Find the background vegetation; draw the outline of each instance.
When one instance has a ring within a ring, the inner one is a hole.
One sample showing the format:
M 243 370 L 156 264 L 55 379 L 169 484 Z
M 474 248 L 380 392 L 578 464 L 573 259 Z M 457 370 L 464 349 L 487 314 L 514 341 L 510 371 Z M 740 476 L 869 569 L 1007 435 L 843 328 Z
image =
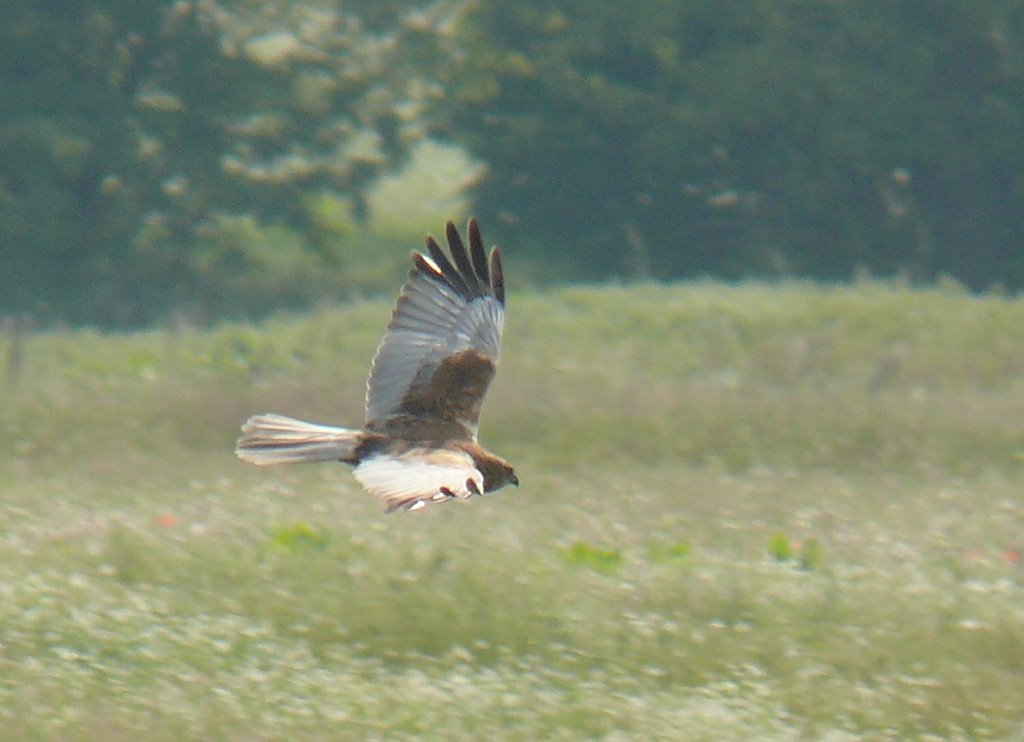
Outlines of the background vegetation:
M 332 0 L 106 0 L 88 3 L 14 1 L 0 30 L 0 240 L 0 312 L 102 324 L 143 324 L 182 314 L 205 321 L 379 291 L 421 232 L 474 209 L 491 238 L 511 247 L 520 274 L 540 279 L 774 275 L 847 278 L 860 269 L 924 281 L 946 273 L 973 288 L 1024 285 L 1024 8 L 1013 0 L 875 3 L 642 0 L 631 5 L 523 0 L 510 4 L 409 0 L 337 3 Z M 430 185 L 431 198 L 395 199 L 406 179 Z
M 100 335 L 90 330 L 44 332 L 25 343 L 0 409 L 0 713 L 2 737 L 12 739 L 637 739 L 736 740 L 1021 739 L 1024 726 L 1019 690 L 1024 682 L 1024 504 L 1024 301 L 868 283 L 849 289 L 709 284 L 516 292 L 502 367 L 485 410 L 482 439 L 515 462 L 523 485 L 488 498 L 387 517 L 342 466 L 256 470 L 230 455 L 238 423 L 249 413 L 268 409 L 327 420 L 359 420 L 365 370 L 391 302 L 377 301 L 250 325 Z
M 493 168 L 481 191 L 485 214 L 507 213 L 530 237 L 585 247 L 594 273 L 632 272 L 657 276 L 781 274 L 843 279 L 859 267 L 888 275 L 900 271 L 919 281 L 945 271 L 978 288 L 998 283 L 1020 286 L 1024 275 L 1020 202 L 1024 194 L 1024 9 L 1014 2 L 893 2 L 862 5 L 840 2 L 671 2 L 648 0 L 632 5 L 528 2 L 486 6 L 468 16 L 469 69 L 454 90 L 471 104 L 458 116 L 460 138 Z
M 1024 6 L 1010 0 L 908 2 L 645 0 L 633 3 L 328 0 L 13 0 L 0 23 L 0 616 L 0 737 L 15 739 L 581 739 L 1021 739 L 1024 653 L 1024 303 L 1011 295 L 1024 285 Z M 387 518 L 340 466 L 256 471 L 230 455 L 239 422 L 260 409 L 353 424 L 361 418 L 364 375 L 407 258 L 424 233 L 475 211 L 487 237 L 506 245 L 512 300 L 503 365 L 485 411 L 483 441 L 515 462 L 524 486 L 487 499 Z M 622 277 L 627 286 L 527 289 L 532 284 Z M 663 282 L 681 276 L 771 276 L 767 283 Z M 792 279 L 857 279 L 842 285 Z

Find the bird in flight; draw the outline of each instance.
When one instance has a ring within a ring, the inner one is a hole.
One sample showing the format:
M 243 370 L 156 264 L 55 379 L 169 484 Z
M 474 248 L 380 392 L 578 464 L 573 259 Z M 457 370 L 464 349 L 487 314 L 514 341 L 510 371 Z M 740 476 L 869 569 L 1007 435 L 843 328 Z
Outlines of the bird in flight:
M 426 240 L 426 254 L 412 253 L 413 266 L 375 356 L 367 383 L 365 425 L 357 429 L 310 423 L 276 414 L 255 415 L 245 422 L 235 452 L 240 459 L 258 466 L 311 462 L 340 461 L 354 467 L 354 475 L 366 490 L 382 498 L 387 512 L 417 509 L 427 504 L 486 494 L 518 481 L 511 464 L 483 449 L 477 442 L 479 416 L 486 391 L 495 374 L 504 320 L 505 286 L 499 249 L 493 248 L 488 258 L 475 219 L 468 222 L 469 251 L 451 220 L 445 226 L 451 259 L 430 235 Z

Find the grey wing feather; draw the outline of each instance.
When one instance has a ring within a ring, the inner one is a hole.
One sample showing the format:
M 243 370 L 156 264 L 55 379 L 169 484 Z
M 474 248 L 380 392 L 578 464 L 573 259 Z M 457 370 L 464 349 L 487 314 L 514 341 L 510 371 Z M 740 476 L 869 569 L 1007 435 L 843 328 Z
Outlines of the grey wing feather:
M 504 288 L 498 251 L 492 251 L 489 265 L 475 221 L 469 221 L 470 255 L 450 221 L 445 228 L 452 261 L 430 237 L 427 241 L 428 257 L 414 253 L 414 267 L 402 292 L 374 360 L 367 387 L 366 423 L 369 429 L 384 430 L 389 419 L 404 417 L 430 417 L 459 425 L 471 439 L 476 436 L 479 407 L 498 358 L 504 319 Z M 455 391 L 444 385 L 468 375 L 473 382 Z M 459 359 L 457 369 L 445 364 L 453 358 Z M 460 394 L 471 399 L 455 399 Z

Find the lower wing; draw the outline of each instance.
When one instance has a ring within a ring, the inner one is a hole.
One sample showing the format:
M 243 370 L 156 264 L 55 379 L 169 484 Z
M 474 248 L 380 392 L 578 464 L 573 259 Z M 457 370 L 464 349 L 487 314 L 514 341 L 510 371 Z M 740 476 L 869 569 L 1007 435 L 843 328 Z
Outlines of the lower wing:
M 353 471 L 362 486 L 385 501 L 387 513 L 397 510 L 413 510 L 435 502 L 443 502 L 453 498 L 466 498 L 483 492 L 483 477 L 470 456 L 464 452 L 435 449 L 414 449 L 399 453 L 392 453 L 385 450 L 367 457 Z

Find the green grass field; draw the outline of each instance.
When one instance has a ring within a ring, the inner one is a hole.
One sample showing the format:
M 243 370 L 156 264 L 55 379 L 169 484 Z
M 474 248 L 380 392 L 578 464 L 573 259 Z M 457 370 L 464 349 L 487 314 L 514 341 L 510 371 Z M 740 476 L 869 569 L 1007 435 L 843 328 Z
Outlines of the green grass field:
M 392 304 L 384 301 L 202 331 L 185 327 L 125 335 L 66 330 L 29 337 L 16 379 L 7 380 L 0 414 L 0 738 L 72 740 L 483 739 L 734 740 L 1023 739 L 1024 727 L 1024 300 L 868 283 L 854 288 L 707 284 L 570 289 L 512 295 L 501 369 L 484 410 L 482 441 L 515 464 L 523 485 L 488 498 L 388 516 L 341 465 L 256 470 L 231 455 L 239 424 L 249 414 L 269 410 L 330 422 L 360 422 L 365 373 Z

